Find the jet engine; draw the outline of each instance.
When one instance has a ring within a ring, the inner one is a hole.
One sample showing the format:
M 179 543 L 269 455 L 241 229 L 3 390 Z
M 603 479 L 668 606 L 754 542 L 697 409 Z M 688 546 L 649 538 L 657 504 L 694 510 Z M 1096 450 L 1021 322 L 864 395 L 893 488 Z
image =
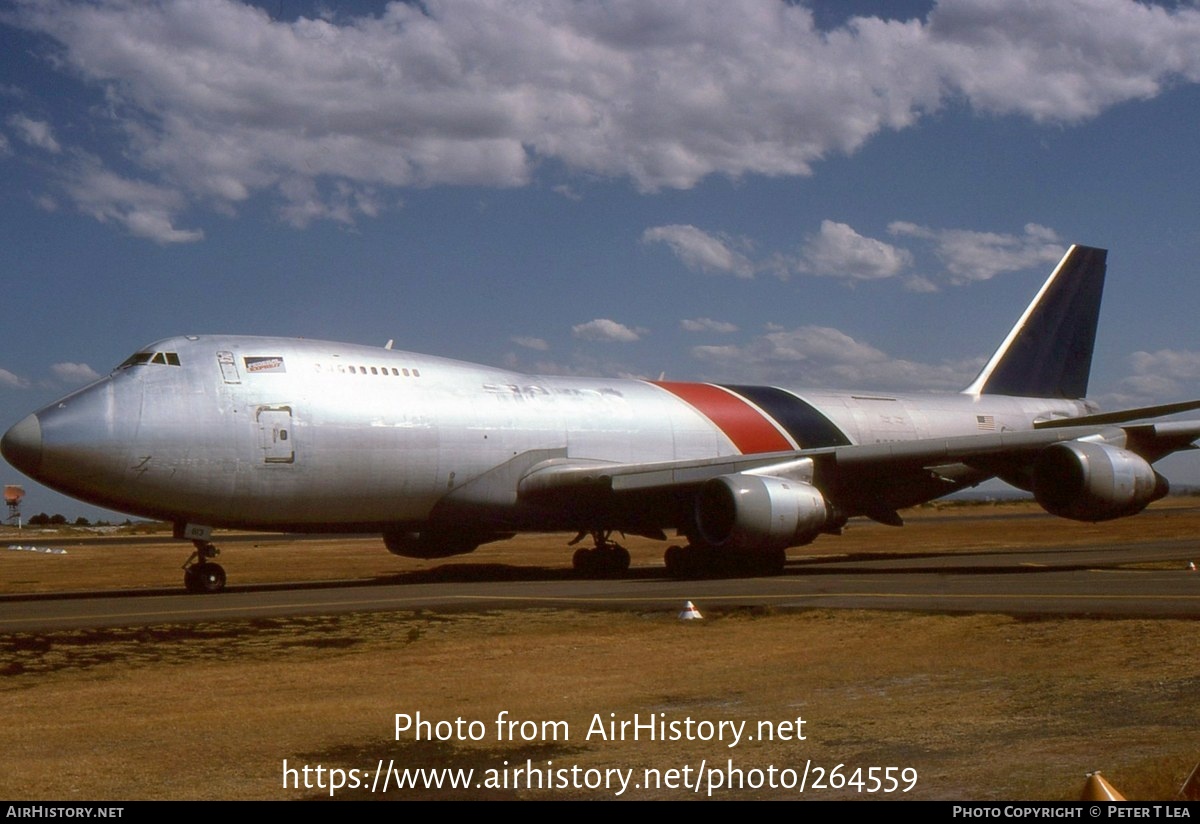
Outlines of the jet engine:
M 1105 444 L 1074 441 L 1055 444 L 1042 451 L 1034 463 L 1032 491 L 1039 504 L 1053 515 L 1083 521 L 1103 521 L 1136 514 L 1153 501 L 1165 496 L 1170 488 L 1167 479 L 1157 473 L 1145 459 L 1130 451 Z
M 424 531 L 406 531 L 384 532 L 383 537 L 386 547 L 390 553 L 405 557 L 424 559 L 434 559 L 469 553 L 473 551 L 488 539 L 475 534 L 426 530 Z
M 706 482 L 700 489 L 696 499 L 695 516 L 700 538 L 712 547 L 754 551 L 783 549 L 804 544 L 813 540 L 830 518 L 830 510 L 821 492 L 810 484 L 772 476 L 759 476 L 739 473 L 716 477 Z

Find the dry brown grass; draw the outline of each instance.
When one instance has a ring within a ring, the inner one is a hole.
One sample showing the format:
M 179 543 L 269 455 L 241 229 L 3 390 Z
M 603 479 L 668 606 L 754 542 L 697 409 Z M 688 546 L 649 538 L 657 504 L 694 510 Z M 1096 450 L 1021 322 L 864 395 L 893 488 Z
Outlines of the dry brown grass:
M 1199 759 L 1200 640 L 1193 621 L 1059 619 L 1026 621 L 995 615 L 945 616 L 824 610 L 794 613 L 750 609 L 708 614 L 704 622 L 681 623 L 671 614 L 522 610 L 474 614 L 382 613 L 6 636 L 0 649 L 4 714 L 0 795 L 11 799 L 296 798 L 320 794 L 282 788 L 282 762 L 371 770 L 380 758 L 405 766 L 501 767 L 502 762 L 593 768 L 662 768 L 733 763 L 742 768 L 819 766 L 914 766 L 921 777 L 908 799 L 1067 799 L 1077 796 L 1086 772 L 1098 769 L 1129 798 L 1168 799 Z M 663 712 L 670 719 L 777 721 L 804 717 L 807 740 L 787 743 L 619 742 L 583 740 L 591 718 Z M 993 540 L 991 520 L 964 522 L 930 513 L 905 531 L 866 526 L 822 547 L 843 549 L 869 530 L 943 548 Z M 479 743 L 394 741 L 393 715 L 418 711 L 427 719 L 477 719 L 487 723 L 488 739 Z M 502 709 L 516 719 L 568 722 L 570 741 L 498 743 L 492 723 Z M 415 563 L 367 550 L 349 560 L 333 546 L 299 550 L 354 573 L 377 574 Z M 1195 533 L 1196 514 L 1174 509 L 1133 519 L 1131 535 Z M 444 791 L 439 797 L 611 798 L 607 791 Z M 263 558 L 239 547 L 226 553 L 238 579 L 283 557 Z M 133 553 L 146 569 L 181 560 L 178 545 Z M 29 586 L 44 587 L 48 570 L 68 554 L 21 567 Z M 690 791 L 642 789 L 626 793 L 636 799 L 690 797 Z M 747 790 L 718 797 L 792 798 L 796 791 Z M 858 797 L 854 792 L 810 792 L 804 798 Z M 1061 522 L 1037 521 L 1039 541 Z M 2 570 L 11 587 L 12 559 L 4 556 Z
M 1048 516 L 1036 504 L 1021 502 L 974 506 L 930 506 L 904 512 L 906 527 L 896 529 L 862 519 L 853 520 L 841 536 L 822 537 L 809 546 L 788 551 L 792 558 L 869 553 L 906 553 L 1026 550 L 1033 546 L 1081 546 L 1095 543 L 1155 541 L 1200 535 L 1200 498 L 1173 498 L 1162 501 L 1135 518 L 1099 524 L 1081 523 Z M 250 541 L 223 541 L 219 531 L 214 541 L 224 549 L 219 561 L 226 567 L 231 583 L 387 578 L 398 574 L 458 565 L 487 565 L 569 569 L 571 561 L 570 534 L 525 535 L 511 541 L 488 544 L 468 555 L 426 561 L 389 555 L 378 536 L 368 538 L 333 536 L 300 541 L 285 535 L 258 535 Z M 182 566 L 192 548 L 187 542 L 171 540 L 169 527 L 137 527 L 134 544 L 121 532 L 100 543 L 82 543 L 96 534 L 74 530 L 17 530 L 0 526 L 0 548 L 10 544 L 47 545 L 51 538 L 68 553 L 60 555 L 0 551 L 0 593 L 53 592 L 85 589 L 182 587 Z M 664 543 L 631 537 L 620 541 L 629 548 L 635 567 L 661 567 Z

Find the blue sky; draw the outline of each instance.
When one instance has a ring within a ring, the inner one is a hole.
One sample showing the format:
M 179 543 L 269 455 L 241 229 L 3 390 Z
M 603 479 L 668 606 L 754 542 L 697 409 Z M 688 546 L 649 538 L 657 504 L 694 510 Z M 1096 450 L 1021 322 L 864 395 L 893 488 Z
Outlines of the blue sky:
M 1200 397 L 1200 355 L 1193 324 L 1200 290 L 1200 11 L 1193 3 L 1142 4 L 1119 0 L 777 3 L 773 0 L 618 2 L 459 0 L 412 5 L 230 2 L 77 2 L 0 3 L 0 260 L 6 309 L 0 329 L 0 426 L 6 427 L 159 338 L 188 332 L 287 335 L 383 344 L 535 372 L 640 376 L 909 391 L 954 391 L 968 383 L 1070 242 L 1108 247 L 1110 269 L 1090 394 L 1107 408 Z M 27 512 L 97 513 L 27 482 Z M 1198 468 L 1185 455 L 1166 464 L 1173 479 L 1196 483 Z

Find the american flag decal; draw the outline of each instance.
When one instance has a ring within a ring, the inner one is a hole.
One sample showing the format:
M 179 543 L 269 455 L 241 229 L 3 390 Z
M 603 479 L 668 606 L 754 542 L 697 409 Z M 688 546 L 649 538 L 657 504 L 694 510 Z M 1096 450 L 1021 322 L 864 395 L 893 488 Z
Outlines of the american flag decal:
M 978 429 L 984 431 L 995 431 L 995 423 L 994 416 L 990 415 L 977 415 L 976 417 Z

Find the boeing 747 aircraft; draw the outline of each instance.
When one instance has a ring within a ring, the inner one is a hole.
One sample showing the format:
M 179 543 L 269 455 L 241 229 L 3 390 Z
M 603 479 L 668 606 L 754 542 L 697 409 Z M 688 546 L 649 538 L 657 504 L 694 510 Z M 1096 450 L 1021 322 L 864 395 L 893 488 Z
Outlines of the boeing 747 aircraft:
M 1200 407 L 1197 401 L 1102 414 L 1085 398 L 1105 272 L 1105 250 L 1073 245 L 977 378 L 959 394 L 842 393 L 763 386 L 532 375 L 384 348 L 286 338 L 187 336 L 164 339 L 136 352 L 108 375 L 21 420 L 4 434 L 0 447 L 8 462 L 39 482 L 93 504 L 175 524 L 175 535 L 196 545 L 184 573 L 190 591 L 219 592 L 227 579 L 211 540 L 213 527 L 312 532 L 381 532 L 390 552 L 423 559 L 456 555 L 522 531 L 575 531 L 594 546 L 575 550 L 574 565 L 585 573 L 608 573 L 627 569 L 630 555 L 611 539 L 617 533 L 682 540 L 664 553 L 668 570 L 685 577 L 716 568 L 777 572 L 788 549 L 838 531 L 854 515 L 900 526 L 900 510 L 997 477 L 1031 493 L 1047 511 L 1068 518 L 1095 522 L 1135 514 L 1169 490 L 1151 463 L 1200 439 L 1200 421 L 1135 422 Z

